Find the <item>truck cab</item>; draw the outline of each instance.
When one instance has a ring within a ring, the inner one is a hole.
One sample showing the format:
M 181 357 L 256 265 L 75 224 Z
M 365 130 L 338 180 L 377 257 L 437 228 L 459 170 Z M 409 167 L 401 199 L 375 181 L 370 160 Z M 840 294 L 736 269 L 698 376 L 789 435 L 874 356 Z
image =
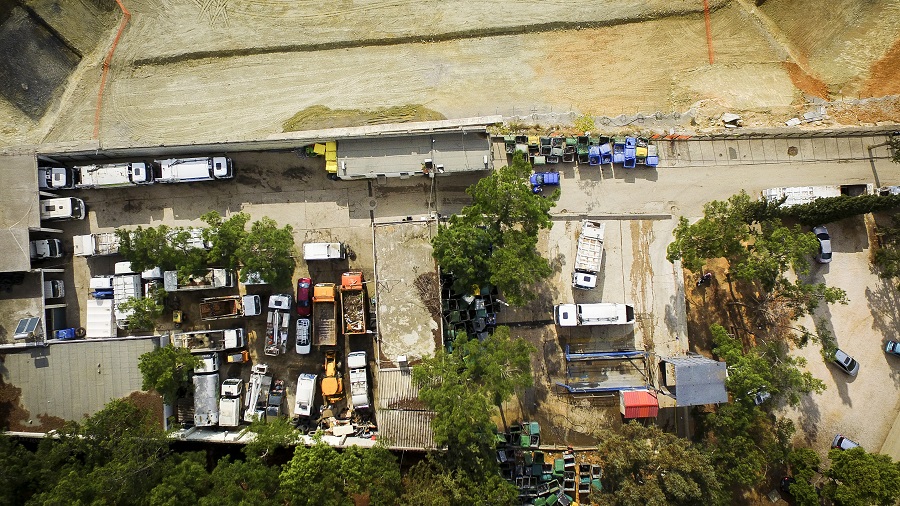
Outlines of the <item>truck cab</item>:
M 30 256 L 32 260 L 37 260 L 55 258 L 59 258 L 63 257 L 62 244 L 59 239 L 40 239 L 36 240 L 30 241 Z
M 48 190 L 71 189 L 75 187 L 74 174 L 71 169 L 64 167 L 38 167 L 38 188 L 42 190 Z
M 69 197 L 67 198 L 52 198 L 39 201 L 40 207 L 40 219 L 44 221 L 77 220 L 81 220 L 85 218 L 86 214 L 86 208 L 83 200 L 78 198 Z

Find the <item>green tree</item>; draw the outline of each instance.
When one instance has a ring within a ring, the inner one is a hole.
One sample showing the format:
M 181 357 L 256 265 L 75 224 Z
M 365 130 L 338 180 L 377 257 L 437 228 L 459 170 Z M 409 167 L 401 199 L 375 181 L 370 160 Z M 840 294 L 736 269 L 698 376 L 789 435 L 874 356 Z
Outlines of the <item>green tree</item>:
M 200 361 L 196 356 L 192 355 L 188 349 L 171 346 L 162 346 L 142 355 L 139 359 L 139 368 L 143 377 L 142 389 L 147 390 L 153 389 L 163 396 L 166 403 L 173 404 L 181 392 L 186 391 L 190 384 L 190 376 L 194 368 L 200 365 Z
M 401 490 L 401 477 L 400 468 L 396 458 L 387 448 L 381 445 L 377 445 L 371 448 L 364 449 L 354 446 L 344 449 L 341 455 L 341 462 L 339 474 L 343 480 L 344 492 L 353 498 L 359 498 L 356 504 L 389 505 L 398 504 L 399 497 Z
M 275 287 L 290 287 L 295 266 L 293 229 L 289 224 L 280 229 L 272 218 L 264 217 L 253 223 L 249 232 L 243 240 L 237 252 L 237 256 L 242 266 L 241 273 L 241 281 L 246 283 L 248 274 L 254 273 Z
M 15 440 L 6 435 L 0 434 L 0 491 L 0 506 L 10 506 L 24 503 L 36 492 L 40 490 L 42 484 L 40 480 L 39 465 L 34 454 L 26 449 Z
M 312 446 L 299 445 L 295 448 L 293 458 L 284 467 L 280 475 L 281 493 L 287 502 L 293 505 L 340 506 L 352 504 L 345 492 L 343 482 L 340 475 L 341 459 L 340 454 L 333 448 L 318 438 Z
M 785 218 L 789 217 L 807 226 L 815 226 L 869 213 L 893 209 L 900 207 L 900 195 L 874 195 L 849 196 L 845 195 L 815 199 L 811 202 L 787 207 L 780 210 L 780 215 Z
M 725 495 L 714 468 L 708 457 L 688 441 L 653 426 L 644 427 L 634 421 L 624 425 L 621 432 L 608 431 L 601 436 L 597 454 L 603 468 L 603 491 L 596 494 L 602 503 L 617 505 L 638 505 L 655 504 L 662 505 L 725 504 Z
M 891 216 L 891 227 L 879 227 L 877 234 L 879 238 L 880 247 L 875 250 L 874 261 L 875 265 L 880 269 L 879 276 L 884 279 L 894 279 L 898 290 L 900 290 L 900 270 L 900 214 L 895 214 Z
M 440 227 L 432 243 L 434 247 L 433 256 L 445 271 L 452 273 L 460 290 L 467 291 L 473 286 L 481 286 L 489 282 L 495 284 L 512 305 L 521 305 L 534 299 L 533 286 L 553 272 L 548 262 L 536 252 L 538 232 L 551 226 L 549 211 L 559 196 L 558 190 L 549 199 L 533 194 L 528 179 L 532 168 L 521 153 L 515 153 L 511 164 L 494 172 L 466 190 L 472 198 L 472 204 L 462 209 L 460 215 L 451 218 L 448 224 Z
M 119 310 L 125 313 L 131 312 L 128 318 L 128 328 L 134 330 L 154 330 L 156 327 L 156 323 L 162 314 L 164 307 L 162 303 L 166 296 L 166 292 L 163 289 L 159 288 L 149 293 L 147 297 L 130 297 L 119 304 Z
M 199 503 L 201 498 L 205 496 L 212 490 L 212 479 L 206 468 L 206 459 L 203 452 L 190 452 L 181 454 L 177 454 L 168 459 L 165 472 L 160 481 L 150 492 L 148 499 L 148 503 L 153 506 L 170 506 L 195 505 Z
M 820 502 L 817 491 L 812 484 L 812 480 L 820 464 L 820 460 L 817 454 L 811 448 L 793 448 L 788 456 L 788 462 L 791 468 L 792 475 L 794 482 L 789 485 L 789 491 L 794 499 L 794 503 L 800 506 L 818 506 Z
M 279 417 L 272 420 L 255 420 L 244 431 L 254 434 L 253 439 L 246 444 L 243 451 L 248 458 L 255 458 L 267 463 L 271 463 L 271 457 L 280 450 L 297 443 L 298 433 L 286 417 Z
M 468 506 L 473 504 L 498 506 L 518 504 L 518 490 L 495 472 L 482 473 L 465 467 L 455 467 L 449 466 L 432 453 L 426 459 L 415 464 L 403 477 L 403 494 L 398 504 L 414 504 L 422 506 Z
M 200 218 L 210 226 L 204 230 L 204 239 L 213 245 L 208 254 L 209 264 L 237 270 L 240 266 L 240 260 L 237 253 L 247 237 L 246 225 L 251 217 L 245 213 L 235 213 L 225 219 L 216 211 L 209 211 Z
M 116 234 L 119 240 L 119 253 L 129 261 L 133 270 L 139 272 L 158 267 L 164 270 L 173 270 L 177 268 L 177 258 L 169 241 L 170 228 L 164 224 L 157 227 L 139 227 L 133 230 L 117 229 Z
M 893 462 L 889 456 L 868 453 L 860 447 L 847 450 L 830 450 L 831 467 L 823 474 L 830 479 L 824 489 L 824 495 L 839 506 L 862 506 L 869 505 L 890 506 L 895 505 L 900 497 L 900 463 Z
M 232 505 L 251 506 L 284 505 L 279 495 L 279 475 L 282 469 L 276 465 L 267 465 L 258 459 L 249 458 L 245 460 L 231 461 L 229 457 L 223 457 L 217 464 L 211 474 L 211 490 L 199 500 L 199 506 L 211 506 Z
M 888 144 L 891 150 L 892 158 L 891 158 L 894 163 L 900 163 L 900 135 L 891 134 L 888 139 Z

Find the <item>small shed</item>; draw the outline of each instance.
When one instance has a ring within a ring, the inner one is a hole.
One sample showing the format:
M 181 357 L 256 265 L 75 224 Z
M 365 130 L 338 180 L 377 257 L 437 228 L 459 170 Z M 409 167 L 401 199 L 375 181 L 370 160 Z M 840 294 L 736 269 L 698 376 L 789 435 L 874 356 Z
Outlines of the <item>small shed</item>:
M 690 354 L 685 356 L 665 357 L 661 358 L 660 369 L 660 385 L 675 398 L 678 406 L 692 406 L 712 404 L 719 404 L 728 402 L 728 394 L 725 387 L 725 381 L 727 377 L 727 364 L 696 354 Z
M 647 390 L 635 390 L 631 391 L 620 391 L 620 411 L 625 419 L 646 418 L 654 418 L 658 415 L 659 407 L 658 400 L 655 394 Z

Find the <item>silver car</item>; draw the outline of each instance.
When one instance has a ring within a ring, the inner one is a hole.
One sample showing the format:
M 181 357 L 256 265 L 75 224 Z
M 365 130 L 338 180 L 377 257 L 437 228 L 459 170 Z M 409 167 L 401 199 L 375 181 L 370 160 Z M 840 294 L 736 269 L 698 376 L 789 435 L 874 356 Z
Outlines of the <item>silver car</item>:
M 831 238 L 825 226 L 818 226 L 813 228 L 813 232 L 816 236 L 819 243 L 819 249 L 815 260 L 819 263 L 830 263 L 832 258 Z
M 838 348 L 835 353 L 834 363 L 845 373 L 851 376 L 856 376 L 859 370 L 859 363 L 843 351 Z
M 831 446 L 832 449 L 848 450 L 854 448 L 859 447 L 859 444 L 851 440 L 840 434 L 837 434 L 834 439 Z

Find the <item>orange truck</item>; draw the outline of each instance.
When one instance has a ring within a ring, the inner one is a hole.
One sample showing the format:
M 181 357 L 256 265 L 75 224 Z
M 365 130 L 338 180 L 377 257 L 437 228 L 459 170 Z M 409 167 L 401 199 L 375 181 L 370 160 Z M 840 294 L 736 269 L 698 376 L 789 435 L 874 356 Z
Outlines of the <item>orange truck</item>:
M 312 344 L 322 346 L 333 346 L 337 344 L 337 330 L 336 326 L 337 310 L 335 299 L 336 287 L 334 283 L 318 283 L 313 288 L 313 309 L 314 319 L 313 340 Z
M 342 274 L 340 291 L 340 295 L 342 319 L 342 330 L 345 335 L 357 335 L 366 333 L 366 300 L 363 279 L 363 274 L 360 272 L 346 272 Z

